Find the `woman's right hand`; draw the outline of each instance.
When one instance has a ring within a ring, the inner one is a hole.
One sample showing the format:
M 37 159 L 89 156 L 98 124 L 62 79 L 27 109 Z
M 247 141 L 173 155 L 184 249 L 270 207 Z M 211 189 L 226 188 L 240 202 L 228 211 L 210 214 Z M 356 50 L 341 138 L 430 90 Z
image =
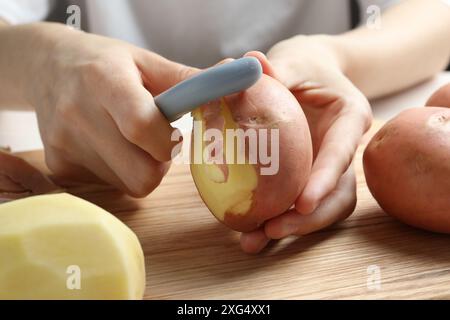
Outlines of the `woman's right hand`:
M 147 195 L 157 187 L 168 169 L 173 148 L 179 141 L 170 141 L 174 130 L 156 106 L 153 97 L 193 74 L 196 70 L 168 60 L 156 54 L 120 41 L 78 31 L 63 25 L 41 23 L 16 28 L 29 29 L 35 37 L 36 53 L 23 87 L 25 98 L 35 109 L 44 146 L 47 165 L 55 175 L 76 180 L 90 181 L 99 179 L 115 186 L 132 196 L 141 197 Z

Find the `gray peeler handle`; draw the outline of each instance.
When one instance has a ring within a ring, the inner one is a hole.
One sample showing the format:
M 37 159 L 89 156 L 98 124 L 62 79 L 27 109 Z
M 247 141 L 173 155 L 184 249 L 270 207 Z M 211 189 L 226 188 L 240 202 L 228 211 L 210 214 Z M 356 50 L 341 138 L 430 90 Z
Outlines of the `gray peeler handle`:
M 258 59 L 251 57 L 245 57 L 227 63 L 210 68 L 180 83 L 159 95 L 155 98 L 155 102 L 160 110 L 171 123 L 186 114 L 199 106 L 231 94 L 246 90 L 258 81 L 262 74 L 262 67 Z

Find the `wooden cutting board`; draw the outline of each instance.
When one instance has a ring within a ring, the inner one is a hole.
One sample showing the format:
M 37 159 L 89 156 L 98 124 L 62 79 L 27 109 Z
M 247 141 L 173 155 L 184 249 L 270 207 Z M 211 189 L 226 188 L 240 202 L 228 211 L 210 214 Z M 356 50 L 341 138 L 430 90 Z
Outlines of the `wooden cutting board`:
M 118 217 L 136 233 L 142 244 L 146 259 L 147 285 L 145 299 L 365 299 L 394 298 L 401 299 L 430 298 L 450 298 L 450 237 L 418 230 L 397 222 L 383 213 L 366 187 L 361 163 L 363 145 L 356 156 L 358 187 L 358 205 L 353 215 L 344 222 L 311 235 L 274 242 L 261 254 L 253 256 L 242 253 L 239 246 L 239 234 L 229 230 L 217 222 L 204 205 L 199 197 L 192 180 L 187 165 L 174 165 L 160 187 L 146 199 L 135 200 L 112 191 L 72 189 L 75 194 L 101 206 Z M 44 168 L 42 151 L 21 154 L 24 158 L 40 168 Z

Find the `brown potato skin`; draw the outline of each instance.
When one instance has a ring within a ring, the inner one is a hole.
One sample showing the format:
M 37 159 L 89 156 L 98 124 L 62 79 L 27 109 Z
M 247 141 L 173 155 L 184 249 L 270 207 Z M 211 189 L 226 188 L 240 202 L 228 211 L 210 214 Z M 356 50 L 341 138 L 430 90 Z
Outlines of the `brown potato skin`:
M 426 104 L 426 106 L 444 107 L 449 108 L 450 108 L 450 83 L 448 83 L 436 91 L 428 100 Z
M 431 231 L 443 233 L 450 233 L 450 109 L 431 107 L 406 110 L 389 122 L 374 136 L 364 152 L 363 161 L 367 184 L 373 196 L 386 213 L 409 225 Z
M 260 164 L 254 165 L 258 175 L 258 186 L 253 192 L 253 202 L 249 211 L 244 215 L 239 215 L 229 212 L 225 214 L 223 223 L 231 229 L 242 232 L 249 232 L 258 228 L 267 220 L 283 213 L 291 207 L 305 186 L 310 175 L 313 155 L 311 137 L 307 120 L 297 100 L 288 89 L 275 79 L 264 74 L 261 79 L 252 87 L 241 93 L 224 98 L 234 120 L 243 129 L 254 128 L 258 130 L 272 127 L 279 129 L 279 170 L 276 175 L 266 176 L 260 174 Z M 254 122 L 255 118 L 259 119 L 258 123 Z

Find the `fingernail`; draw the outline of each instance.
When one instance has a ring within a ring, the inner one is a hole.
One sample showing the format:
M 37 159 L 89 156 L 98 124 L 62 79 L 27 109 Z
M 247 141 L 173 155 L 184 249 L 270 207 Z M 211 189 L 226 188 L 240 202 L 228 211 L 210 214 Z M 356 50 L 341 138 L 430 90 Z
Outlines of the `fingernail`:
M 258 239 L 250 239 L 246 234 L 242 234 L 241 237 L 241 247 L 245 253 L 250 254 L 256 254 L 263 250 L 270 240 L 270 239 L 266 237 L 262 237 Z

